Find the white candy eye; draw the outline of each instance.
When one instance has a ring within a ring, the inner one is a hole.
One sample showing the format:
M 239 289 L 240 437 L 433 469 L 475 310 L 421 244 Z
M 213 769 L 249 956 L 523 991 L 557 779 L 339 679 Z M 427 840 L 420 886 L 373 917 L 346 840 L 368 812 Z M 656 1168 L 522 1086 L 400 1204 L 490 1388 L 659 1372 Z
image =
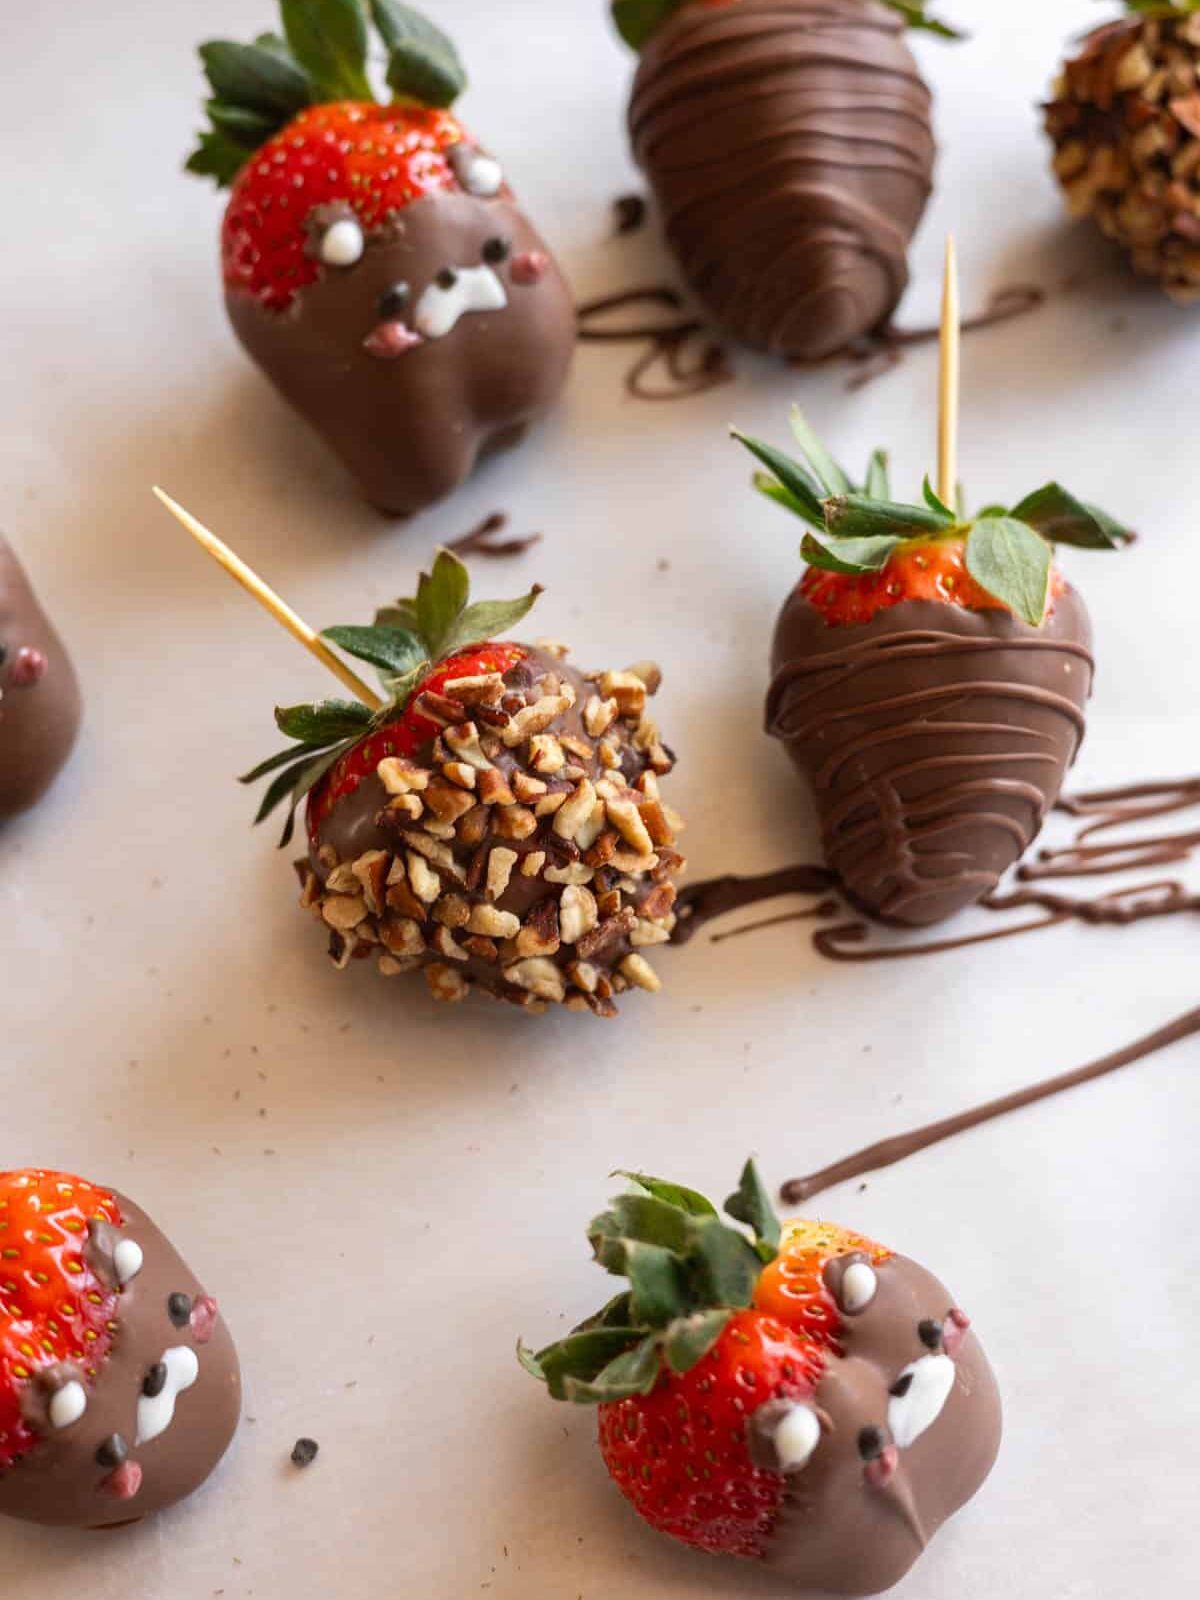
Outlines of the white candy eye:
M 347 268 L 361 260 L 365 246 L 364 235 L 358 221 L 352 218 L 342 218 L 332 223 L 322 236 L 319 247 L 320 259 L 328 266 Z
M 453 171 L 465 190 L 474 196 L 484 198 L 493 197 L 499 193 L 504 183 L 503 169 L 495 160 L 466 145 L 461 144 L 453 147 L 447 154 Z
M 781 1470 L 785 1472 L 795 1472 L 807 1465 L 820 1441 L 821 1427 L 815 1412 L 808 1406 L 797 1404 L 781 1420 L 774 1431 L 773 1439 Z
M 78 1422 L 85 1412 L 87 1407 L 86 1393 L 81 1383 L 72 1379 L 51 1396 L 48 1406 L 48 1416 L 51 1426 L 56 1429 L 65 1429 Z
M 953 1389 L 956 1377 L 955 1363 L 945 1354 L 929 1354 L 912 1363 L 901 1372 L 891 1389 L 887 1415 L 888 1426 L 894 1442 L 899 1449 L 907 1449 L 938 1419 Z
M 841 1309 L 848 1315 L 860 1314 L 874 1300 L 878 1287 L 878 1279 L 872 1267 L 864 1261 L 854 1261 L 847 1267 L 842 1277 L 840 1288 Z
M 115 1247 L 113 1254 L 113 1263 L 118 1283 L 123 1286 L 129 1283 L 142 1269 L 144 1258 L 142 1249 L 134 1240 L 126 1238 L 119 1241 Z

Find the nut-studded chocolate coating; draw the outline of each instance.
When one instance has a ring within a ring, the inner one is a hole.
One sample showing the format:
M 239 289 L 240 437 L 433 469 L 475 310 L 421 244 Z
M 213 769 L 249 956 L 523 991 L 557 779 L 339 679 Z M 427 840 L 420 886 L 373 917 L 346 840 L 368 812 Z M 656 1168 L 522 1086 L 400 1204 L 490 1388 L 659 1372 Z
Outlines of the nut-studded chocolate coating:
M 660 984 L 645 955 L 649 946 L 667 942 L 674 923 L 674 876 L 684 864 L 674 845 L 679 822 L 660 797 L 658 781 L 674 764 L 645 708 L 659 676 L 651 666 L 584 677 L 549 647 L 533 648 L 509 672 L 447 682 L 443 695 L 419 695 L 415 708 L 442 727 L 412 761 L 390 756 L 325 818 L 309 859 L 299 862 L 303 905 L 327 926 L 334 964 L 375 956 L 385 976 L 421 969 L 435 998 L 457 1002 L 473 987 L 533 1010 L 554 1002 L 611 1017 L 615 995 L 633 986 L 655 991 Z
M 1159 280 L 1170 297 L 1185 302 L 1200 298 L 1200 13 L 1170 17 L 1130 17 L 1093 30 L 1078 53 L 1065 63 L 1045 111 L 1046 129 L 1055 145 L 1054 168 L 1073 216 L 1091 216 L 1105 235 L 1125 248 L 1138 274 Z

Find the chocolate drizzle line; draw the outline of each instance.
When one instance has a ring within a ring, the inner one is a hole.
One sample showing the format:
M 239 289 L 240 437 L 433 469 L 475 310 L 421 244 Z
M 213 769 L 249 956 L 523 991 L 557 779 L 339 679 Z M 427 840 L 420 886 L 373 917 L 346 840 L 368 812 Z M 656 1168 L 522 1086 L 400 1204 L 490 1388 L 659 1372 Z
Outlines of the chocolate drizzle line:
M 1158 819 L 1200 805 L 1200 777 L 1118 786 L 1060 798 L 1055 809 L 1082 821 L 1073 841 L 1063 846 L 1042 848 L 1016 872 L 1022 887 L 986 896 L 979 903 L 983 910 L 999 913 L 1031 908 L 1042 914 L 975 934 L 873 947 L 866 946 L 870 925 L 866 919 L 843 920 L 813 930 L 813 946 L 826 959 L 854 962 L 892 960 L 942 953 L 1026 934 L 1073 921 L 1093 926 L 1118 927 L 1200 909 L 1200 896 L 1176 879 L 1158 877 L 1109 888 L 1094 896 L 1072 896 L 1034 885 L 1048 879 L 1083 878 L 1191 862 L 1200 850 L 1200 828 L 1117 840 L 1096 838 L 1111 830 Z M 727 913 L 790 893 L 823 895 L 838 884 L 837 876 L 824 866 L 802 865 L 751 877 L 721 877 L 687 886 L 680 892 L 674 943 L 685 943 L 707 923 Z M 723 940 L 785 922 L 837 915 L 836 902 L 826 896 L 815 906 L 750 923 L 709 938 Z
M 859 364 L 859 369 L 847 381 L 846 388 L 853 393 L 900 365 L 906 350 L 938 341 L 941 328 L 935 324 L 909 329 L 890 324 L 852 343 L 836 356 Z M 1002 324 L 1033 312 L 1041 307 L 1047 299 L 1046 290 L 1032 284 L 1003 285 L 991 293 L 984 309 L 962 321 L 960 332 L 964 336 Z
M 626 321 L 613 326 L 607 320 L 616 312 L 658 307 L 677 313 L 683 311 L 683 296 L 668 286 L 650 286 L 604 296 L 585 303 L 577 309 L 577 339 L 585 343 L 631 343 L 645 346 L 625 375 L 625 389 L 630 396 L 649 401 L 665 401 L 689 398 L 731 381 L 733 375 L 723 348 L 711 338 L 700 318 L 684 316 L 674 320 Z M 667 382 L 655 384 L 652 380 L 655 370 L 661 368 Z
M 538 533 L 521 537 L 498 539 L 494 537 L 509 524 L 508 514 L 497 511 L 486 517 L 482 522 L 465 534 L 448 543 L 447 548 L 461 555 L 480 555 L 490 557 L 504 557 L 520 555 L 541 541 L 542 535 Z
M 913 1131 L 885 1139 L 809 1175 L 788 1181 L 781 1187 L 781 1196 L 786 1203 L 801 1203 L 835 1185 L 897 1163 L 922 1150 L 982 1124 L 1118 1070 L 1200 1033 L 1200 1008 L 1194 1008 L 1129 1045 L 1078 1068 Z

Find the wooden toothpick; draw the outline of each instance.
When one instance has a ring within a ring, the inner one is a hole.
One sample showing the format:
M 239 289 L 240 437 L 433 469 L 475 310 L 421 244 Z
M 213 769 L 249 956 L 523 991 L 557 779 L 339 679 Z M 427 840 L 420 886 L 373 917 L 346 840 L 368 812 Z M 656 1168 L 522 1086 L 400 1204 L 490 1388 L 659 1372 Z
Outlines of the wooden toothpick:
M 207 552 L 281 624 L 293 637 L 313 654 L 357 698 L 373 710 L 381 709 L 384 701 L 342 661 L 316 631 L 306 623 L 229 547 L 161 489 L 155 485 L 153 492 L 158 499 Z
M 938 445 L 938 494 L 947 507 L 955 508 L 957 503 L 957 440 L 959 405 L 960 346 L 960 315 L 955 241 L 951 234 L 946 241 L 940 336 L 940 367 Z

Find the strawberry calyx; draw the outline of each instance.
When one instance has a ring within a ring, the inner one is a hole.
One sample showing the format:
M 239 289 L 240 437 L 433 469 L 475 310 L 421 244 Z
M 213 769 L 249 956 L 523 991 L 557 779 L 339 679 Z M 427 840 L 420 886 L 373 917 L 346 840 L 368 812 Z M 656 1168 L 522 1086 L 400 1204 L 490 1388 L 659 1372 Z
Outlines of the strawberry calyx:
M 651 36 L 675 13 L 684 9 L 716 9 L 735 4 L 737 0 L 612 0 L 612 15 L 617 30 L 624 42 L 636 51 L 640 51 Z M 927 13 L 927 0 L 883 0 L 884 4 L 901 16 L 907 26 L 949 40 L 959 40 L 967 37 L 961 31 Z
M 723 1213 L 750 1231 L 724 1223 L 712 1203 L 691 1189 L 640 1173 L 620 1172 L 631 1187 L 589 1224 L 588 1235 L 596 1261 L 610 1274 L 627 1279 L 630 1285 L 567 1337 L 534 1353 L 520 1342 L 517 1355 L 526 1371 L 545 1383 L 551 1398 L 579 1404 L 604 1404 L 651 1393 L 665 1373 L 686 1374 L 711 1352 L 737 1314 L 752 1307 L 760 1278 L 779 1253 L 781 1226 L 753 1161 L 746 1162 L 737 1190 L 724 1202 Z
M 799 551 L 810 569 L 805 591 L 830 621 L 862 622 L 881 608 L 907 598 L 927 598 L 977 609 L 1004 608 L 1035 628 L 1043 623 L 1062 582 L 1054 566 L 1054 547 L 1060 543 L 1093 550 L 1119 550 L 1133 538 L 1131 532 L 1098 507 L 1081 501 L 1053 481 L 1030 493 L 1015 506 L 989 505 L 972 517 L 941 499 L 925 477 L 920 504 L 892 500 L 887 456 L 881 449 L 873 452 L 860 487 L 834 459 L 795 406 L 790 421 L 802 458 L 797 460 L 770 444 L 732 429 L 732 435 L 762 464 L 753 481 L 756 489 L 810 526 Z M 823 582 L 812 576 L 814 571 L 831 577 Z
M 386 754 L 410 755 L 438 732 L 438 726 L 412 709 L 420 694 L 437 691 L 450 678 L 485 671 L 507 671 L 527 653 L 520 645 L 487 645 L 495 635 L 508 631 L 527 615 L 542 590 L 537 584 L 525 595 L 509 601 L 471 601 L 466 565 L 448 549 L 439 549 L 430 572 L 419 575 L 416 597 L 400 599 L 378 611 L 372 626 L 346 625 L 325 629 L 322 636 L 347 654 L 376 668 L 386 701 L 377 711 L 360 702 L 333 699 L 275 709 L 276 725 L 294 742 L 238 779 L 247 785 L 272 776 L 254 822 L 262 822 L 281 805 L 287 806 L 287 819 L 279 845 L 286 846 L 293 836 L 295 808 L 310 795 L 309 828 L 313 835 L 332 805 L 349 795 Z
M 466 87 L 466 74 L 453 42 L 422 14 L 397 0 L 348 0 L 281 0 L 283 33 L 265 32 L 249 44 L 220 38 L 200 46 L 199 54 L 212 94 L 204 105 L 209 121 L 186 165 L 187 170 L 228 187 L 252 156 L 309 107 L 340 101 L 374 107 L 378 103 L 367 72 L 371 38 L 368 16 L 387 53 L 386 81 L 394 101 L 431 109 L 450 107 Z

